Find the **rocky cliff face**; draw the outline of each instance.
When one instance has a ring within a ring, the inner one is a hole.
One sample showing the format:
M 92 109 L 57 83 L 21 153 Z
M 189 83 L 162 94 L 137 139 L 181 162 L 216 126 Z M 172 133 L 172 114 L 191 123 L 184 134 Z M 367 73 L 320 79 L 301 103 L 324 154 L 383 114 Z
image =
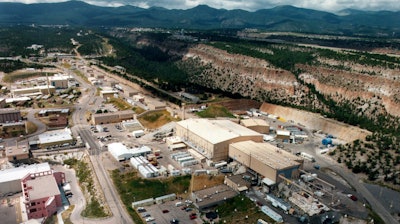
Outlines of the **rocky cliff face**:
M 226 53 L 228 52 L 203 44 L 199 44 L 189 49 L 182 59 L 186 64 L 190 64 L 194 67 L 202 67 L 198 73 L 192 72 L 190 80 L 193 82 L 210 88 L 219 89 L 233 93 L 237 93 L 254 99 L 263 100 L 266 98 L 284 102 L 294 102 L 304 100 L 307 95 L 308 88 L 299 84 L 296 78 L 291 72 L 276 68 L 264 60 L 258 59 L 243 55 Z
M 395 71 L 385 70 L 378 68 L 366 68 L 371 73 L 375 73 L 375 75 L 365 74 L 365 72 L 357 71 L 357 65 L 353 71 L 346 71 L 323 67 L 309 66 L 299 65 L 298 67 L 304 71 L 300 74 L 299 78 L 305 82 L 314 85 L 317 91 L 329 96 L 336 101 L 341 101 L 346 100 L 352 103 L 360 113 L 383 113 L 386 111 L 395 116 L 400 116 L 400 81 L 399 77 L 400 71 L 397 75 Z
M 316 95 L 311 93 L 308 86 L 313 86 L 318 93 L 333 100 L 333 101 L 350 105 L 353 110 L 360 115 L 365 115 L 372 117 L 388 113 L 394 116 L 400 116 L 400 73 L 398 68 L 385 68 L 381 66 L 368 66 L 356 62 L 337 59 L 330 59 L 317 56 L 313 63 L 305 64 L 296 64 L 296 70 L 300 72 L 297 76 L 288 71 L 277 68 L 264 60 L 238 54 L 232 54 L 220 49 L 204 44 L 197 44 L 188 49 L 182 60 L 186 65 L 190 65 L 190 81 L 210 88 L 219 89 L 261 101 L 279 102 L 322 110 L 327 110 L 327 106 L 320 102 Z

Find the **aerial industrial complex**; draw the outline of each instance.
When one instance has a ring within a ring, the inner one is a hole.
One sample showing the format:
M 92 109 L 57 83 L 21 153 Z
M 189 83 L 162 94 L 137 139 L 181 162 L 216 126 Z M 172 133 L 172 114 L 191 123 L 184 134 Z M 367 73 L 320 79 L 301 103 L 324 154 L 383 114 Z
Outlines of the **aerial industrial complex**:
M 341 182 L 334 178 L 322 179 L 319 161 L 325 161 L 323 156 L 334 150 L 339 139 L 325 136 L 321 131 L 310 131 L 303 125 L 294 121 L 286 121 L 278 116 L 256 108 L 244 108 L 233 118 L 201 118 L 191 112 L 207 109 L 208 105 L 201 105 L 200 97 L 187 93 L 174 93 L 181 99 L 199 109 L 188 109 L 165 102 L 144 91 L 140 87 L 96 66 L 97 61 L 78 60 L 73 57 L 63 56 L 60 63 L 68 64 L 88 76 L 86 80 L 67 69 L 60 67 L 55 75 L 16 82 L 0 102 L 0 145 L 1 151 L 0 196 L 10 204 L 15 201 L 19 223 L 35 220 L 41 224 L 54 215 L 60 215 L 71 205 L 76 205 L 76 210 L 70 218 L 77 223 L 85 223 L 80 214 L 85 205 L 99 201 L 103 208 L 107 208 L 107 200 L 114 204 L 108 209 L 115 215 L 103 218 L 111 223 L 128 223 L 132 222 L 122 205 L 117 193 L 126 193 L 129 188 L 117 192 L 110 178 L 110 169 L 137 176 L 142 182 L 172 180 L 178 177 L 190 177 L 190 187 L 183 192 L 176 192 L 160 196 L 155 194 L 145 199 L 135 200 L 142 196 L 131 194 L 131 205 L 140 220 L 149 223 L 183 223 L 211 223 L 215 219 L 219 221 L 216 207 L 238 197 L 247 197 L 264 218 L 278 223 L 283 222 L 323 223 L 326 217 L 338 221 L 344 212 L 361 216 L 367 212 L 365 206 L 359 202 L 354 191 L 338 187 L 330 181 Z M 83 184 L 68 164 L 72 162 L 88 163 L 85 171 L 93 170 L 93 180 Z M 149 126 L 150 120 L 169 115 L 168 123 L 155 127 Z M 110 70 L 125 74 L 126 70 L 119 65 Z M 350 209 L 341 212 L 342 207 Z

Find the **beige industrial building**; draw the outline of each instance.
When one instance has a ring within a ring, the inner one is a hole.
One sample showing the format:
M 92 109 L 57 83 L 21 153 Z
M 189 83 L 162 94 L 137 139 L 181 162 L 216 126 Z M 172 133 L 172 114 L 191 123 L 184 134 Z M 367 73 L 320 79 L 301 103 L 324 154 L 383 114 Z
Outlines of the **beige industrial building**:
M 290 131 L 286 130 L 276 130 L 276 139 L 282 140 L 282 141 L 286 142 L 290 141 L 291 135 Z
M 112 112 L 107 113 L 97 114 L 92 114 L 92 118 L 91 123 L 94 125 L 103 124 L 116 123 L 121 122 L 126 120 L 130 120 L 134 119 L 134 112 L 131 110 L 126 110 L 122 111 Z
M 116 94 L 117 95 L 118 95 L 118 91 L 114 90 L 103 90 L 101 91 L 100 92 L 100 97 L 103 97 L 101 98 L 108 100 L 106 99 L 114 98 Z
M 242 177 L 245 175 L 241 174 L 237 174 L 239 175 L 233 175 L 225 176 L 224 183 L 231 188 L 237 192 L 241 192 L 246 191 L 251 188 L 251 182 L 247 180 L 244 180 L 246 179 Z
M 262 119 L 252 118 L 248 119 L 244 119 L 240 121 L 241 124 L 246 127 L 259 133 L 265 134 L 269 134 L 269 129 L 270 127 L 268 122 Z
M 270 186 L 280 182 L 279 174 L 290 179 L 298 177 L 303 165 L 303 159 L 290 153 L 280 149 L 272 144 L 266 143 L 262 143 L 251 141 L 244 141 L 240 142 L 234 143 L 229 146 L 229 157 L 236 161 L 260 174 L 263 178 L 264 183 Z
M 56 76 L 51 76 L 48 78 L 49 80 L 50 85 L 54 86 L 57 89 L 64 89 L 68 88 L 68 84 L 69 78 L 68 76 L 60 75 L 54 75 Z
M 29 154 L 28 145 L 26 144 L 22 145 L 17 145 L 6 147 L 5 152 L 7 159 L 10 162 L 18 162 L 20 161 L 29 159 Z
M 217 161 L 228 159 L 228 154 L 229 144 L 237 142 L 251 140 L 257 142 L 263 142 L 263 135 L 229 120 L 219 120 L 197 119 L 188 119 L 176 123 L 176 135 L 180 137 L 186 144 L 205 156 L 208 160 Z
M 149 102 L 147 106 L 148 106 L 149 110 L 161 110 L 166 108 L 166 103 L 164 102 L 156 101 L 153 101 Z
M 15 89 L 11 90 L 12 95 L 15 96 L 21 96 L 37 94 L 50 94 L 55 92 L 55 87 L 50 85 L 50 86 L 45 85 L 43 86 L 39 86 L 28 88 Z

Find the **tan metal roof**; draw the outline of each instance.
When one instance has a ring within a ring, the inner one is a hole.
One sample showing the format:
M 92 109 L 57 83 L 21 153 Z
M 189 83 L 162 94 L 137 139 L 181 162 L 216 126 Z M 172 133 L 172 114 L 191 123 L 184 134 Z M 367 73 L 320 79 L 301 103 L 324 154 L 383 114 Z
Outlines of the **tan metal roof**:
M 266 121 L 262 119 L 251 118 L 249 119 L 245 119 L 241 120 L 241 124 L 245 126 L 245 127 L 260 126 L 269 126 L 269 123 Z
M 215 144 L 239 137 L 244 136 L 263 136 L 261 134 L 238 124 L 229 120 L 220 120 L 198 119 L 188 119 L 178 122 L 177 124 L 187 129 L 191 132 L 201 137 L 202 138 L 207 140 L 213 144 Z
M 281 149 L 269 143 L 259 143 L 252 141 L 242 141 L 244 142 L 239 142 L 231 144 L 231 146 L 262 162 L 275 169 L 279 170 L 295 166 L 300 164 L 296 161 L 302 160 L 301 158 L 288 152 Z

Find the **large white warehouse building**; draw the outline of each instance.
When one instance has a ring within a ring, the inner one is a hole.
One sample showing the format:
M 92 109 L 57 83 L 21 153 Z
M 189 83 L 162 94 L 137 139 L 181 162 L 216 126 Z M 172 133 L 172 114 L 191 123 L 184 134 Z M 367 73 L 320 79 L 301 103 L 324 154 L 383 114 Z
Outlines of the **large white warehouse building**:
M 251 140 L 255 142 L 263 142 L 263 135 L 229 120 L 220 120 L 198 119 L 188 119 L 176 123 L 176 135 L 180 137 L 185 143 L 210 160 L 217 161 L 228 159 L 228 154 L 229 144 L 242 141 Z

